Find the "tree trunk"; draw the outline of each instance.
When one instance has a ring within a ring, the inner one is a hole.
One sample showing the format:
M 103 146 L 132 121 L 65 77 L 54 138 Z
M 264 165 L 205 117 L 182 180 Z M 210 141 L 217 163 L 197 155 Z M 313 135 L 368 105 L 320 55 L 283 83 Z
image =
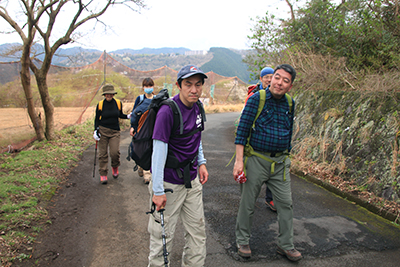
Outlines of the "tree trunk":
M 54 107 L 51 100 L 48 89 L 47 82 L 47 71 L 42 71 L 43 67 L 42 69 L 35 74 L 35 75 L 37 82 L 38 88 L 41 98 L 43 109 L 44 107 L 46 125 L 45 126 L 46 129 L 45 133 L 47 141 L 48 140 L 53 140 L 55 137 L 54 115 Z
M 21 58 L 21 72 L 20 70 L 21 83 L 26 97 L 28 113 L 34 127 L 37 138 L 37 140 L 41 141 L 45 139 L 43 128 L 43 124 L 41 120 L 40 115 L 36 113 L 33 98 L 31 85 L 30 64 L 30 57 L 29 59 L 30 51 L 30 46 L 24 46 L 23 51 Z

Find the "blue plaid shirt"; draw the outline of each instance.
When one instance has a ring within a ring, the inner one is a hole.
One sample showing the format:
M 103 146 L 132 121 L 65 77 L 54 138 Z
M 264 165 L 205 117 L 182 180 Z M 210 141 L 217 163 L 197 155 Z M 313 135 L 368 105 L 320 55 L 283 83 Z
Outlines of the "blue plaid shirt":
M 260 93 L 258 92 L 251 96 L 248 100 L 242 112 L 236 134 L 235 144 L 245 145 L 251 130 L 250 146 L 252 146 L 254 150 L 264 152 L 282 152 L 286 150 L 291 151 L 291 142 L 293 127 L 293 116 L 295 108 L 294 102 L 293 100 L 292 112 L 289 114 L 289 105 L 286 97 L 284 96 L 280 99 L 275 99 L 267 87 L 266 92 L 266 99 L 264 107 L 255 124 L 255 128 L 251 128 L 257 112 L 260 98 Z

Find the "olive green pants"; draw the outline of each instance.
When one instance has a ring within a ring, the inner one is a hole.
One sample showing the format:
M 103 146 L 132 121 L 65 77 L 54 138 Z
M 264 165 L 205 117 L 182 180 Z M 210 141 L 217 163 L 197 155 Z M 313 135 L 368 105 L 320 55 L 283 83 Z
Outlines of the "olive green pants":
M 291 162 L 287 155 L 283 155 L 279 157 L 269 157 L 274 161 L 279 162 L 284 161 L 283 163 L 275 164 L 275 171 L 271 175 L 271 162 L 262 159 L 256 156 L 252 156 L 247 159 L 246 170 L 247 182 L 240 184 L 241 198 L 237 217 L 236 228 L 236 242 L 240 245 L 245 245 L 249 244 L 255 204 L 260 192 L 262 186 L 265 182 L 273 195 L 274 203 L 277 210 L 277 215 L 279 228 L 278 241 L 278 246 L 285 250 L 293 249 L 293 214 L 290 178 L 290 174 L 289 170 Z M 283 178 L 286 171 L 286 182 Z
M 120 167 L 120 131 L 107 128 L 100 126 L 99 129 L 100 135 L 100 140 L 98 144 L 99 150 L 99 172 L 100 176 L 107 176 L 108 170 L 108 151 L 109 149 L 111 160 L 111 167 Z

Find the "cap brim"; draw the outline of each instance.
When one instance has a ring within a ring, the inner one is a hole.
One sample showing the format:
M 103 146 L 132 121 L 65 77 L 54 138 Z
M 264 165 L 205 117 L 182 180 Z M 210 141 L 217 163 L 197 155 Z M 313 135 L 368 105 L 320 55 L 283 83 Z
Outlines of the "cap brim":
M 192 72 L 194 73 L 189 73 L 181 77 L 181 79 L 185 79 L 197 74 L 203 75 L 205 77 L 203 78 L 208 78 L 208 76 L 202 72 Z

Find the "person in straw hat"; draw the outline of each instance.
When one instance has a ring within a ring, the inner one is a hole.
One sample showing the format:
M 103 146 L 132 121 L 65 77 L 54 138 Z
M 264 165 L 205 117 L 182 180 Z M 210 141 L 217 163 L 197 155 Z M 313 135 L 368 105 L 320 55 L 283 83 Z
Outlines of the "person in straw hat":
M 100 181 L 103 185 L 107 183 L 108 165 L 108 150 L 110 151 L 112 174 L 113 178 L 118 178 L 119 173 L 118 168 L 120 165 L 120 133 L 119 118 L 124 119 L 130 119 L 130 115 L 123 114 L 122 104 L 120 100 L 114 98 L 114 95 L 117 94 L 112 84 L 107 84 L 102 87 L 104 99 L 97 104 L 94 126 L 95 128 L 93 136 L 96 141 L 98 141 L 99 149 L 99 167 Z

